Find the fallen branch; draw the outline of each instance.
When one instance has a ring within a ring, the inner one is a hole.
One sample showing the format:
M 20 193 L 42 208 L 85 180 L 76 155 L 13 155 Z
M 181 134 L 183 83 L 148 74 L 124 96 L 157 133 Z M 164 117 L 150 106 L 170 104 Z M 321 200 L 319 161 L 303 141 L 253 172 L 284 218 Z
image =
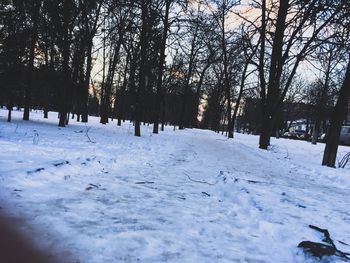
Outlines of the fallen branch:
M 323 242 L 328 243 L 326 244 L 318 243 L 310 241 L 304 241 L 300 243 L 299 243 L 298 247 L 301 247 L 305 251 L 311 254 L 316 257 L 319 257 L 320 259 L 324 256 L 333 256 L 333 255 L 344 258 L 348 260 L 350 260 L 350 256 L 349 258 L 350 253 L 346 253 L 339 250 L 338 250 L 330 236 L 329 231 L 326 229 L 322 229 L 316 226 L 310 225 L 309 226 L 310 228 L 322 233 L 323 233 L 324 237 Z
M 303 242 L 299 243 L 298 247 L 302 248 L 305 252 L 309 253 L 312 255 L 321 259 L 324 256 L 330 256 L 335 255 L 336 250 L 334 247 L 320 243 L 318 243 L 310 241 L 301 241 Z
M 324 237 L 323 241 L 329 244 L 333 247 L 336 248 L 336 247 L 333 241 L 330 237 L 329 231 L 326 229 L 322 229 L 318 227 L 313 225 L 309 225 L 310 228 L 320 232 L 324 234 L 325 238 Z

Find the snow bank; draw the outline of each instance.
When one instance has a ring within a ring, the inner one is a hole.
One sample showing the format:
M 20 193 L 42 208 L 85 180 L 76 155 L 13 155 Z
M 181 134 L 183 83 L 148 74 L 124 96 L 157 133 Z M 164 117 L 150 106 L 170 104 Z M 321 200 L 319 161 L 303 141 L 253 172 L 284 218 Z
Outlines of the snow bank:
M 349 210 L 350 166 L 343 169 L 333 169 L 320 166 L 324 145 L 283 139 L 273 140 L 269 152 L 257 149 L 258 137 L 236 133 L 233 141 L 209 131 L 194 130 L 174 131 L 171 126 L 158 135 L 152 135 L 152 126 L 142 126 L 142 138 L 133 137 L 133 124 L 126 122 L 119 128 L 115 122 L 102 126 L 97 118 L 91 117 L 89 124 L 76 123 L 74 119 L 66 129 L 57 127 L 57 114 L 51 112 L 48 120 L 42 119 L 41 113 L 31 113 L 32 121 L 24 122 L 20 120 L 21 112 L 13 112 L 14 123 L 5 123 L 5 111 L 0 111 L 0 202 L 1 210 L 16 222 L 21 231 L 33 237 L 33 242 L 41 248 L 52 252 L 52 258 L 61 258 L 63 262 L 159 262 L 163 261 L 178 262 L 320 262 L 302 253 L 296 246 L 303 240 L 320 241 L 323 236 L 307 227 L 311 224 L 328 229 L 339 247 L 346 251 L 350 248 L 340 242 L 350 243 L 350 214 Z M 323 262 L 341 262 L 340 258 L 330 257 Z M 340 155 L 345 154 L 350 148 L 341 146 Z

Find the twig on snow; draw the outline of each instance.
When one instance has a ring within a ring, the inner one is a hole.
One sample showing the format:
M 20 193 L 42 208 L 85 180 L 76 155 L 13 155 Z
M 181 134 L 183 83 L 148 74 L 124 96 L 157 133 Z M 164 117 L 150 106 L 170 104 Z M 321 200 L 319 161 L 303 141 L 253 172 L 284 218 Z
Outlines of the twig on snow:
M 346 246 L 350 246 L 350 245 L 342 241 L 338 240 L 339 243 Z
M 350 152 L 349 152 L 343 156 L 343 158 L 339 161 L 338 162 L 338 167 L 341 168 L 345 168 L 345 167 L 350 160 Z
M 217 184 L 219 182 L 211 183 L 210 183 L 206 181 L 202 181 L 193 179 L 185 172 L 184 173 L 188 178 L 190 181 L 198 183 L 207 184 L 212 186 Z
M 35 129 L 34 131 L 33 144 L 37 145 L 39 141 L 39 135 L 37 131 Z
M 286 157 L 285 155 L 284 159 L 290 159 L 289 156 L 289 152 L 287 146 L 284 145 L 284 147 L 286 151 Z
M 233 177 L 235 182 L 239 181 L 239 180 L 254 184 L 272 184 L 274 183 L 267 182 L 259 181 L 248 179 L 238 178 L 234 176 L 231 177 Z
M 91 128 L 92 127 L 88 127 L 85 125 L 86 128 L 85 133 L 86 137 L 88 138 L 89 142 L 93 143 L 97 143 L 93 141 L 92 141 L 90 137 L 89 136 L 89 131 Z
M 138 182 L 135 182 L 135 184 L 154 184 L 154 182 L 152 181 L 142 181 Z
M 89 185 L 85 190 L 88 191 L 94 188 L 97 189 L 99 189 L 99 186 L 91 183 Z

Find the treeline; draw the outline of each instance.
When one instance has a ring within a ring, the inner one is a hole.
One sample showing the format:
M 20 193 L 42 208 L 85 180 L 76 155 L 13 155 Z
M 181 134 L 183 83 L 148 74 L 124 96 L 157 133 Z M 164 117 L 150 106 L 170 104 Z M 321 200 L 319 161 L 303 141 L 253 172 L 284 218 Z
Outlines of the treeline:
M 267 150 L 271 138 L 280 127 L 287 106 L 302 102 L 310 106 L 310 120 L 313 127 L 314 137 L 318 136 L 326 112 L 330 109 L 335 113 L 330 117 L 329 146 L 325 154 L 324 164 L 334 166 L 341 125 L 346 116 L 346 108 L 349 97 L 349 32 L 350 3 L 342 0 L 265 0 L 240 2 L 236 0 L 189 1 L 185 0 L 139 0 L 135 1 L 87 0 L 64 0 L 60 1 L 40 0 L 5 0 L 0 2 L 0 104 L 8 107 L 10 121 L 11 111 L 15 106 L 24 108 L 23 120 L 30 120 L 30 108 L 43 108 L 45 118 L 48 111 L 59 111 L 59 126 L 63 127 L 68 124 L 70 114 L 74 115 L 77 121 L 87 122 L 89 114 L 99 115 L 103 124 L 107 124 L 110 118 L 118 119 L 118 126 L 125 118 L 134 121 L 136 137 L 141 135 L 140 126 L 141 122 L 153 123 L 153 132 L 157 133 L 167 122 L 182 129 L 189 127 L 198 127 L 227 132 L 227 137 L 232 138 L 238 120 L 250 99 L 258 99 L 255 113 L 258 117 L 259 147 Z
M 118 118 L 119 122 L 127 118 L 135 121 L 135 134 L 140 135 L 139 126 L 140 122 L 160 122 L 196 126 L 196 119 L 187 116 L 196 116 L 199 97 L 192 89 L 193 68 L 189 74 L 186 68 L 186 58 L 182 58 L 183 52 L 175 51 L 177 54 L 171 67 L 165 67 L 167 47 L 171 33 L 170 26 L 176 27 L 180 30 L 180 20 L 188 6 L 188 2 L 170 1 L 96 1 L 52 1 L 35 0 L 31 1 L 8 1 L 1 4 L 1 63 L 0 67 L 2 95 L 1 103 L 7 106 L 10 112 L 15 105 L 25 108 L 23 120 L 28 120 L 30 108 L 42 108 L 47 118 L 47 111 L 58 111 L 60 116 L 59 126 L 68 125 L 68 113 L 76 114 L 78 121 L 88 122 L 88 114 L 101 115 L 101 123 L 107 123 L 110 117 Z M 193 21 L 186 17 L 187 28 L 178 33 L 187 37 Z M 170 9 L 176 8 L 181 14 L 170 14 Z M 199 18 L 197 18 L 197 33 L 200 26 Z M 171 41 L 177 41 L 178 35 Z M 184 75 L 188 76 L 184 84 Z M 93 66 L 97 69 L 93 74 Z

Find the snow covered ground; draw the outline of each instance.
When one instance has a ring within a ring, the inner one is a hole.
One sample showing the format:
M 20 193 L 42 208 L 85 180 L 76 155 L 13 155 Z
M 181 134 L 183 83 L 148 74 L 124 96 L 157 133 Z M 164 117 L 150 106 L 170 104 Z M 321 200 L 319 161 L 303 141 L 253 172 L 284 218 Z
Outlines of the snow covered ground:
M 13 112 L 13 123 L 6 123 L 6 111 L 0 110 L 0 211 L 7 214 L 22 232 L 30 235 L 37 246 L 47 251 L 60 262 L 193 262 L 343 262 L 339 257 L 329 257 L 319 261 L 303 253 L 297 246 L 302 240 L 321 241 L 322 235 L 308 227 L 309 223 L 329 230 L 331 235 L 339 249 L 349 251 L 350 247 L 341 242 L 350 243 L 350 164 L 344 169 L 334 169 L 320 166 L 324 144 L 314 146 L 307 142 L 273 138 L 269 152 L 257 149 L 258 136 L 236 134 L 234 140 L 228 140 L 222 136 L 209 131 L 195 130 L 174 131 L 171 126 L 158 135 L 152 135 L 152 126 L 142 126 L 142 138 L 134 138 L 132 124 L 125 123 L 119 128 L 114 121 L 107 125 L 100 125 L 97 118 L 91 117 L 87 125 L 73 121 L 66 129 L 57 127 L 57 114 L 51 112 L 48 120 L 44 120 L 41 113 L 32 113 L 30 122 L 20 121 L 22 112 Z M 350 151 L 350 147 L 341 146 L 340 156 Z

